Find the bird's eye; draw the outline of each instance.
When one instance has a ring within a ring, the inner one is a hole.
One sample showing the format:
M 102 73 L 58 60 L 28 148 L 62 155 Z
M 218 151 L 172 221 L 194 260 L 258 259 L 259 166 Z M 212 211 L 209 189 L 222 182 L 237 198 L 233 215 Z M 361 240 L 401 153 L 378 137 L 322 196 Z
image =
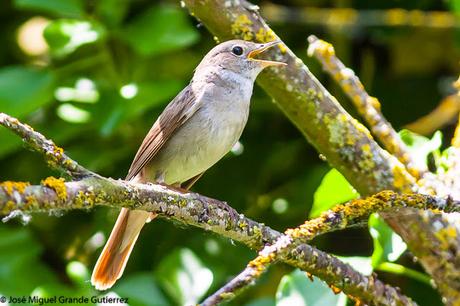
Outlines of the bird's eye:
M 232 49 L 232 53 L 238 56 L 242 55 L 243 53 L 243 48 L 239 46 L 234 46 Z

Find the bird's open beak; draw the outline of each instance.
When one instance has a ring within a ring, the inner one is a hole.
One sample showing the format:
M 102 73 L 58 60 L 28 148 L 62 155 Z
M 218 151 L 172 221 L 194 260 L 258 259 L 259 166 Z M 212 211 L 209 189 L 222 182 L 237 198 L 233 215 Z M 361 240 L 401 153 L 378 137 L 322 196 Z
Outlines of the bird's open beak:
M 261 44 L 259 48 L 256 49 L 249 52 L 247 57 L 249 60 L 256 61 L 261 64 L 265 67 L 272 66 L 283 66 L 287 65 L 286 63 L 282 62 L 273 61 L 258 59 L 254 58 L 259 54 L 260 54 L 266 50 L 281 43 L 281 41 L 277 40 L 265 44 Z

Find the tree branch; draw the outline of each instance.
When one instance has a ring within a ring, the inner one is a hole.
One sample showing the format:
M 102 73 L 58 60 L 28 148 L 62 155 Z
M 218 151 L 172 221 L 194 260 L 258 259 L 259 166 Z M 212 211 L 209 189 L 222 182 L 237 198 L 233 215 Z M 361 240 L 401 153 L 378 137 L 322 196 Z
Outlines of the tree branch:
M 15 216 L 36 212 L 53 212 L 77 209 L 87 209 L 97 206 L 124 207 L 154 212 L 160 216 L 189 225 L 196 226 L 242 243 L 254 249 L 260 249 L 263 245 L 272 244 L 286 236 L 264 225 L 251 220 L 238 213 L 223 202 L 194 193 L 178 191 L 161 185 L 132 183 L 128 181 L 108 179 L 92 173 L 82 167 L 78 166 L 79 172 L 92 174 L 78 181 L 66 182 L 62 179 L 51 177 L 44 179 L 40 185 L 32 186 L 23 182 L 5 182 L 0 185 L 0 214 L 7 215 L 5 221 Z M 280 259 L 291 265 L 316 275 L 330 284 L 349 294 L 365 301 L 374 301 L 379 305 L 389 305 L 394 301 L 412 302 L 395 288 L 384 284 L 373 276 L 364 276 L 336 258 L 301 242 L 295 250 Z M 53 143 L 37 132 L 6 114 L 2 114 L 2 121 L 13 123 L 4 125 L 13 131 L 17 131 L 32 148 L 48 157 L 49 146 L 54 147 Z M 61 168 L 78 164 L 59 151 L 57 162 L 52 164 Z
M 321 63 L 323 68 L 341 87 L 354 104 L 359 113 L 365 120 L 373 133 L 382 143 L 389 152 L 398 158 L 398 160 L 406 166 L 408 170 L 414 177 L 419 178 L 428 170 L 425 164 L 418 164 L 413 160 L 409 154 L 406 146 L 388 121 L 384 117 L 380 110 L 380 103 L 377 98 L 370 96 L 366 91 L 362 83 L 352 70 L 346 67 L 335 55 L 334 47 L 330 44 L 312 35 L 308 39 L 309 44 L 308 51 L 309 57 L 314 56 Z
M 258 77 L 258 82 L 286 115 L 317 150 L 326 157 L 331 166 L 339 170 L 354 187 L 363 195 L 369 195 L 384 190 L 392 190 L 400 192 L 413 192 L 419 189 L 414 178 L 397 159 L 378 146 L 366 128 L 349 115 L 311 73 L 303 63 L 293 52 L 284 45 L 278 49 L 274 48 L 267 53 L 274 59 L 288 63 L 288 67 L 281 69 L 267 69 Z M 236 38 L 264 42 L 278 37 L 267 25 L 257 11 L 257 7 L 244 0 L 235 1 L 197 0 L 183 0 L 191 14 L 199 20 L 218 38 L 224 40 Z M 445 255 L 437 250 L 442 243 L 441 239 L 429 232 L 436 220 L 420 213 L 407 213 L 383 213 L 384 220 L 408 243 L 410 249 L 429 273 L 435 270 L 439 272 L 432 276 L 437 284 L 442 283 L 452 290 L 444 290 L 439 286 L 442 295 L 448 300 L 457 301 L 455 293 L 456 283 L 460 283 L 460 279 L 442 277 L 460 273 L 460 268 L 452 264 L 452 257 L 446 257 L 435 261 L 428 254 Z M 420 244 L 419 236 L 430 237 Z
M 268 268 L 271 264 L 280 259 L 288 257 L 292 251 L 298 249 L 301 244 L 306 243 L 319 235 L 329 232 L 365 224 L 372 213 L 390 211 L 398 211 L 402 208 L 429 209 L 441 210 L 445 212 L 460 212 L 460 202 L 454 201 L 449 198 L 447 200 L 419 194 L 408 194 L 400 195 L 390 191 L 383 191 L 373 196 L 363 199 L 353 200 L 345 204 L 336 206 L 332 209 L 322 213 L 320 217 L 307 221 L 302 225 L 294 229 L 288 229 L 283 236 L 279 237 L 274 244 L 266 246 L 259 252 L 259 256 L 252 260 L 243 271 L 224 286 L 205 300 L 202 306 L 210 306 L 229 299 L 237 293 L 256 281 Z
M 47 139 L 42 135 L 34 131 L 33 128 L 6 114 L 0 112 L 0 124 L 12 131 L 22 138 L 30 148 L 42 154 L 50 167 L 65 171 L 70 176 L 76 179 L 91 176 L 96 176 L 96 174 L 86 169 L 71 159 L 64 153 L 63 149 L 55 145 L 52 141 Z

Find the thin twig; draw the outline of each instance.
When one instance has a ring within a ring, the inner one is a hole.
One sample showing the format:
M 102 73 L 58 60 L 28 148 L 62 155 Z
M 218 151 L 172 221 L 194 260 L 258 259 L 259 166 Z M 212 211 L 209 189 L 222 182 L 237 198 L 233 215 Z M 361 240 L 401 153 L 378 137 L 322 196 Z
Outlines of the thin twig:
M 32 127 L 20 122 L 19 120 L 4 113 L 0 113 L 0 125 L 4 126 L 18 135 L 25 141 L 30 148 L 42 154 L 49 165 L 53 168 L 62 170 L 75 179 L 91 176 L 95 176 L 96 174 L 86 169 L 71 159 L 65 154 L 63 149 L 59 147 L 39 133 L 34 131 Z
M 365 120 L 371 129 L 372 133 L 383 143 L 386 149 L 400 160 L 407 168 L 410 173 L 419 179 L 423 173 L 427 171 L 426 165 L 422 163 L 417 164 L 409 154 L 406 146 L 388 121 L 384 117 L 380 110 L 381 106 L 377 98 L 370 96 L 366 91 L 362 83 L 352 70 L 346 67 L 335 54 L 334 46 L 312 35 L 308 39 L 309 43 L 308 52 L 308 56 L 315 56 L 317 60 L 321 63 L 324 70 L 337 82 L 352 101 L 360 114 Z

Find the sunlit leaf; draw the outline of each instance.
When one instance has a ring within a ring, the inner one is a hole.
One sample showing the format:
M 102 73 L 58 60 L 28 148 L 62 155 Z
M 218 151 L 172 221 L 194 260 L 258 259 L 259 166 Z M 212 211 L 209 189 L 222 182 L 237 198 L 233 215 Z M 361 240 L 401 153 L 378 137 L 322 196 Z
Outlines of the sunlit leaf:
M 83 15 L 84 11 L 83 4 L 81 0 L 14 0 L 14 4 L 16 8 L 20 9 L 35 10 L 56 15 L 56 16 L 69 17 L 78 17 Z
M 34 111 L 40 107 L 52 101 L 53 97 L 53 90 L 55 78 L 51 72 L 46 70 L 39 70 L 30 68 L 15 66 L 11 66 L 0 69 L 0 111 L 16 117 L 21 117 Z
M 71 104 L 66 103 L 61 105 L 57 108 L 57 115 L 62 119 L 68 122 L 75 123 L 85 123 L 89 121 L 91 116 L 91 114 L 87 111 L 77 107 Z
M 350 200 L 359 197 L 359 193 L 353 188 L 343 176 L 342 174 L 335 169 L 332 169 L 324 176 L 320 185 L 317 189 L 314 194 L 314 199 L 312 208 L 308 217 L 313 218 L 319 216 L 321 212 L 325 211 L 331 208 L 336 205 Z
M 84 285 L 90 278 L 90 274 L 86 266 L 80 262 L 76 261 L 71 261 L 73 262 L 68 263 L 66 269 L 67 274 L 69 278 L 73 280 L 75 284 L 82 285 Z
M 191 25 L 185 12 L 177 8 L 171 6 L 155 5 L 141 14 L 136 18 L 120 33 L 120 37 L 129 44 L 135 50 L 140 54 L 146 56 L 152 56 L 176 50 L 189 46 L 198 40 L 199 36 L 195 28 Z
M 399 134 L 401 138 L 408 148 L 408 152 L 418 167 L 423 168 L 427 166 L 427 158 L 429 154 L 434 152 L 438 152 L 442 144 L 442 133 L 439 131 L 436 132 L 431 139 L 414 133 L 408 130 L 400 130 Z
M 137 273 L 139 274 L 130 275 L 121 279 L 113 289 L 119 296 L 129 298 L 129 306 L 165 306 L 169 304 L 161 291 L 158 287 L 151 273 Z
M 81 46 L 95 42 L 104 38 L 106 31 L 100 24 L 90 21 L 71 19 L 57 19 L 59 20 L 52 21 L 46 28 L 44 32 L 44 36 L 49 46 L 52 53 L 53 54 L 58 57 L 67 55 L 73 52 Z
M 372 261 L 373 260 L 369 257 L 365 257 L 353 256 L 349 257 L 341 256 L 337 256 L 339 259 L 353 267 L 355 270 L 365 275 L 371 275 L 373 270 Z
M 199 300 L 207 291 L 211 285 L 213 280 L 213 274 L 210 269 L 206 268 L 192 251 L 184 248 L 175 251 L 164 259 L 162 261 L 155 272 L 156 277 L 167 292 L 181 305 L 193 305 L 200 301 Z
M 324 283 L 315 277 L 313 283 L 306 275 L 306 273 L 296 269 L 295 271 L 283 277 L 280 282 L 276 295 L 276 306 L 290 306 L 294 305 L 299 306 L 331 306 L 342 305 L 345 298 L 345 294 L 341 293 L 337 295 Z
M 377 215 L 373 214 L 369 219 L 369 230 L 371 235 L 373 239 L 374 249 L 372 256 L 372 266 L 377 267 L 380 263 L 385 262 L 392 262 L 397 260 L 404 252 L 408 248 L 400 236 L 393 232 L 391 228 Z

